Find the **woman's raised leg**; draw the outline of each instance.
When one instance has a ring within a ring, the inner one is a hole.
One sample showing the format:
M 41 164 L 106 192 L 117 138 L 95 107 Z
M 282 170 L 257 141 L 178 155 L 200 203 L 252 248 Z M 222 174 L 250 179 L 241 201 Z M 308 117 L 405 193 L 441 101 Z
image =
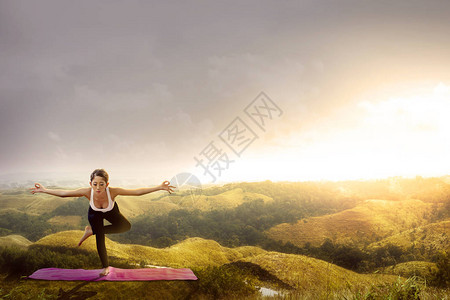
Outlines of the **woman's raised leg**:
M 110 211 L 106 213 L 105 214 L 104 218 L 109 221 L 111 225 L 104 226 L 104 228 L 105 234 L 116 233 L 120 233 L 128 231 L 131 229 L 131 223 L 121 214 L 117 205 L 117 203 L 115 203 L 114 208 Z
M 93 232 L 91 226 L 86 226 L 85 228 L 85 232 L 83 236 L 81 238 L 79 242 L 78 246 L 82 246 L 80 245 L 89 237 L 93 235 Z

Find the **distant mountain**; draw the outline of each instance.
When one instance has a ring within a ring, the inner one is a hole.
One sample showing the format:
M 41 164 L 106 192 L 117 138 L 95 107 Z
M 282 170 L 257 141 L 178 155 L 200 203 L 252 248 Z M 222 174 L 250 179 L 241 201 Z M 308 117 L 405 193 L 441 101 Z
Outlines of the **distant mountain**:
M 4 189 L 33 187 L 35 182 L 39 182 L 45 186 L 63 186 L 78 187 L 85 186 L 89 182 L 88 175 L 83 176 L 87 178 L 83 181 L 79 174 L 77 174 L 66 172 L 63 173 L 59 172 L 15 172 L 17 173 L 0 174 L 0 189 Z
M 18 172 L 14 173 L 0 174 L 0 189 L 28 188 L 33 187 L 35 182 L 38 182 L 45 186 L 52 186 L 64 188 L 70 188 L 89 187 L 89 173 L 69 172 Z M 131 188 L 136 187 L 152 186 L 160 184 L 165 179 L 161 179 L 161 182 L 156 182 L 147 178 L 139 177 L 134 178 L 117 176 L 113 178 L 110 178 L 110 183 L 114 186 L 127 187 Z

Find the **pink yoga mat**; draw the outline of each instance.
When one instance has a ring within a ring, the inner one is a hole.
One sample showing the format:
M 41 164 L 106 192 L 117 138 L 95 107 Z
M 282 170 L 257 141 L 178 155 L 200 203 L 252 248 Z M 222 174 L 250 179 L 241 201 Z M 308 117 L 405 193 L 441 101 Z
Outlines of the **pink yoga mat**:
M 27 278 L 45 280 L 68 280 L 72 281 L 76 280 L 87 281 L 140 281 L 163 280 L 197 280 L 197 278 L 191 269 L 185 268 L 178 269 L 166 268 L 152 268 L 130 269 L 123 269 L 110 267 L 110 273 L 104 277 L 99 275 L 102 269 L 87 270 L 83 269 L 71 269 L 49 268 L 39 269 Z

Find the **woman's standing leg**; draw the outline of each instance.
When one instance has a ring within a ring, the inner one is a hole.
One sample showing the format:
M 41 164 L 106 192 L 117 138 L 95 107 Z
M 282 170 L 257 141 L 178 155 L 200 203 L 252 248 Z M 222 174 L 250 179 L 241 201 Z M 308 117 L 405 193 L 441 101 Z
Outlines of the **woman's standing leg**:
M 92 230 L 96 237 L 97 252 L 98 252 L 102 265 L 104 269 L 100 275 L 106 275 L 109 273 L 109 269 L 107 253 L 105 243 L 105 234 L 112 233 L 117 233 L 124 232 L 130 230 L 131 226 L 130 222 L 121 214 L 118 208 L 117 203 L 115 203 L 114 208 L 110 211 L 105 213 L 92 210 L 92 208 L 89 208 L 88 217 L 89 222 L 91 225 Z M 104 226 L 103 219 L 107 219 L 111 224 L 111 225 Z
M 96 237 L 96 241 L 97 251 L 101 261 L 103 269 L 108 267 L 108 260 L 106 248 L 105 243 L 105 230 L 103 224 L 104 213 L 95 211 L 89 208 L 88 217 L 89 222 L 91 226 L 93 233 Z

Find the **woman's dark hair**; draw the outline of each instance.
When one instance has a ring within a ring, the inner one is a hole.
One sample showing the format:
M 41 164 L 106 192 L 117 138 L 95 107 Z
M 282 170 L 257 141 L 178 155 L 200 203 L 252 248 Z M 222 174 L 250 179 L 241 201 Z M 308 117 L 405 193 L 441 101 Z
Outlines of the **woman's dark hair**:
M 90 176 L 90 182 L 92 182 L 95 177 L 95 176 L 99 176 L 105 179 L 106 184 L 107 183 L 109 179 L 109 176 L 107 172 L 103 169 L 95 169 Z

